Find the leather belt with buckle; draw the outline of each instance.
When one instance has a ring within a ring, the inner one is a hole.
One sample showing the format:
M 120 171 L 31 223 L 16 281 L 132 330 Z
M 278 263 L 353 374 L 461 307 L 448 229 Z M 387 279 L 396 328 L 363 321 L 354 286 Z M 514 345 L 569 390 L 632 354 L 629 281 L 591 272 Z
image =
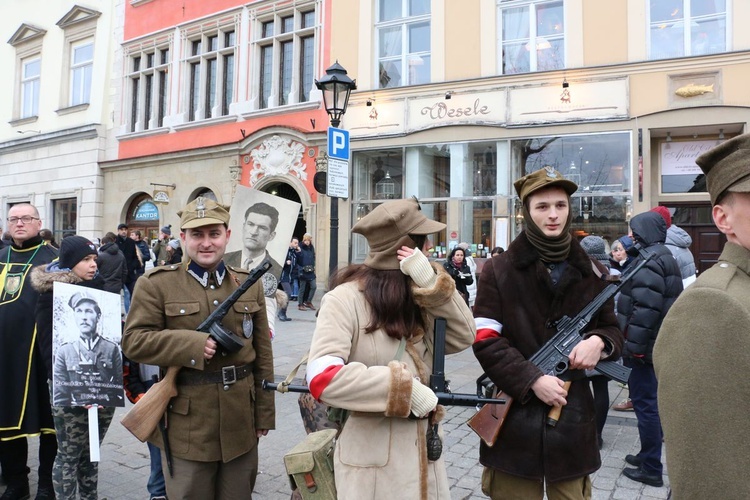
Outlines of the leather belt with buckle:
M 183 385 L 187 386 L 192 385 L 223 384 L 225 388 L 246 377 L 252 373 L 252 363 L 236 367 L 235 365 L 224 367 L 220 370 L 206 372 L 192 369 L 182 369 L 179 373 L 176 381 L 177 385 Z

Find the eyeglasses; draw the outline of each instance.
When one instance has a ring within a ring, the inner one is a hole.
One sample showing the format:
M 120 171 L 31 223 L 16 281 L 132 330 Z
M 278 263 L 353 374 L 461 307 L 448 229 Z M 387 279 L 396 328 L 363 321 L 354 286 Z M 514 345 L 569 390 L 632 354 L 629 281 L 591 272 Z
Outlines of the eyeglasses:
M 25 224 L 29 224 L 33 221 L 36 220 L 41 220 L 41 219 L 37 217 L 27 216 L 24 216 L 20 217 L 11 217 L 7 218 L 7 222 L 12 225 L 18 224 L 18 222 L 21 222 Z

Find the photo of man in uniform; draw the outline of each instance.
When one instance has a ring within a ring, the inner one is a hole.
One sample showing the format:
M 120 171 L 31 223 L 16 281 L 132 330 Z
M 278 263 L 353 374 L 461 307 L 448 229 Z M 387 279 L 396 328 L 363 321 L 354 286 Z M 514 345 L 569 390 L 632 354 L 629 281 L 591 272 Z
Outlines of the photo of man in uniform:
M 77 292 L 70 297 L 68 304 L 73 311 L 74 321 L 79 330 L 79 337 L 75 341 L 63 343 L 56 351 L 54 361 L 53 406 L 79 406 L 93 404 L 110 407 L 124 405 L 122 379 L 122 358 L 118 345 L 98 334 L 102 312 L 96 299 L 85 292 Z
M 276 229 L 279 219 L 279 211 L 274 207 L 264 202 L 259 202 L 250 206 L 245 212 L 242 237 L 243 250 L 227 253 L 225 261 L 227 265 L 251 270 L 258 266 L 265 258 L 269 258 L 272 266 L 268 272 L 279 278 L 283 268 L 277 261 L 270 256 L 266 246 L 276 237 Z

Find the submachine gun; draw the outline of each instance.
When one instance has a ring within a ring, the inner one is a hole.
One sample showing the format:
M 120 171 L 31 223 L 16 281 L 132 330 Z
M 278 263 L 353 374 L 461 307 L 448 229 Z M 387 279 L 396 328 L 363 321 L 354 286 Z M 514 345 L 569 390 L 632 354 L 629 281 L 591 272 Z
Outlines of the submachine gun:
M 565 374 L 569 369 L 569 356 L 575 346 L 583 340 L 582 333 L 590 323 L 593 317 L 609 299 L 613 298 L 629 280 L 653 258 L 653 254 L 645 251 L 636 243 L 636 247 L 644 258 L 636 264 L 632 264 L 621 277 L 619 281 L 613 281 L 596 296 L 573 318 L 564 316 L 555 322 L 556 334 L 539 349 L 529 360 L 545 374 L 565 378 Z M 507 411 L 500 416 L 494 409 L 484 407 L 467 423 L 489 447 L 494 444 Z M 612 361 L 601 361 L 595 366 L 594 370 L 611 379 L 623 383 L 627 383 L 631 369 Z M 554 427 L 558 420 L 562 407 L 554 407 L 547 416 L 547 424 Z M 482 375 L 477 381 L 477 394 L 484 394 L 483 388 L 487 375 Z M 508 402 L 504 410 L 508 410 L 513 400 L 506 394 L 499 392 Z M 571 384 L 568 380 L 565 386 L 567 390 Z
M 482 397 L 481 395 L 456 393 L 452 393 L 445 378 L 445 343 L 447 322 L 443 317 L 437 317 L 434 323 L 433 371 L 430 377 L 430 387 L 438 398 L 438 403 L 447 406 L 475 406 L 479 404 L 505 404 L 504 399 Z M 262 386 L 264 390 L 275 390 L 282 393 L 287 392 L 309 393 L 309 387 L 302 385 L 291 385 L 288 380 L 280 383 L 274 383 L 263 379 Z
M 152 386 L 130 410 L 123 417 L 121 421 L 123 426 L 142 442 L 146 440 L 157 427 L 162 419 L 171 398 L 177 396 L 176 378 L 181 366 L 169 366 L 162 380 Z M 220 323 L 238 299 L 272 267 L 270 260 L 266 258 L 259 266 L 253 269 L 247 279 L 200 324 L 196 330 L 200 332 L 207 333 L 217 342 L 223 355 L 240 351 L 244 345 L 240 339 Z

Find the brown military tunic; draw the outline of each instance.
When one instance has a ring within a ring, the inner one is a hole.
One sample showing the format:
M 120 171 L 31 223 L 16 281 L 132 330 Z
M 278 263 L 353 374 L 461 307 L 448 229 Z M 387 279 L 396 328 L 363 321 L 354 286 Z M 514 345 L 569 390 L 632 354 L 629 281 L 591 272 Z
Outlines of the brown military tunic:
M 178 385 L 178 394 L 170 403 L 168 411 L 168 429 L 171 452 L 177 458 L 201 462 L 216 461 L 228 462 L 252 450 L 257 444 L 256 429 L 275 429 L 274 393 L 261 390 L 262 379 L 273 380 L 273 357 L 261 282 L 254 284 L 235 304 L 221 323 L 240 339 L 244 346 L 239 352 L 225 355 L 217 354 L 211 361 L 204 361 L 203 352 L 208 334 L 196 332 L 198 325 L 248 277 L 248 271 L 225 267 L 222 262 L 216 272 L 208 273 L 194 263 L 154 268 L 138 280 L 122 340 L 123 353 L 134 361 L 166 367 L 182 366 L 181 374 L 198 375 L 195 371 L 220 372 L 223 367 L 251 365 L 251 374 L 230 385 L 219 383 L 192 385 Z M 163 448 L 161 435 L 157 429 L 148 440 Z

